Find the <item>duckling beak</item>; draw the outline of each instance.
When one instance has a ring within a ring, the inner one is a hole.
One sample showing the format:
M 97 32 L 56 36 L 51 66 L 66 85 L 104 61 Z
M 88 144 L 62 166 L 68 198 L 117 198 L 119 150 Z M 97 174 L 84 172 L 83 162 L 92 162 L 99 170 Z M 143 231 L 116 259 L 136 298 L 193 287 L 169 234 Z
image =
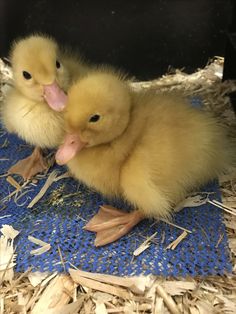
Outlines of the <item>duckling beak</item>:
M 81 150 L 82 150 L 86 143 L 82 142 L 78 134 L 67 134 L 65 137 L 64 142 L 59 148 L 57 151 L 56 156 L 56 160 L 57 164 L 62 165 L 66 164 L 68 162 L 73 158 L 74 158 L 77 153 Z
M 53 110 L 61 112 L 65 107 L 67 100 L 67 96 L 64 92 L 58 85 L 56 82 L 52 82 L 54 83 L 48 85 L 44 85 L 44 98 L 48 104 Z

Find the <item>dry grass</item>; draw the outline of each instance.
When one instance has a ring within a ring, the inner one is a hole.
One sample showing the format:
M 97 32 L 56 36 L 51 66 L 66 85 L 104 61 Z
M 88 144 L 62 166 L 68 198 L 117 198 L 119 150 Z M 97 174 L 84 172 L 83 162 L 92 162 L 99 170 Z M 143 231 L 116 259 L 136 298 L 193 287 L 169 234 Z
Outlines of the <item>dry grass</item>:
M 236 313 L 236 226 L 236 216 L 232 214 L 236 205 L 236 173 L 231 173 L 221 178 L 224 209 L 231 208 L 225 214 L 225 222 L 227 229 L 234 268 L 233 274 L 229 275 L 200 278 L 169 278 L 146 276 L 127 278 L 87 273 L 71 268 L 69 275 L 42 273 L 32 273 L 30 270 L 23 274 L 13 273 L 13 264 L 9 263 L 1 268 L 0 305 L 0 313 L 82 313 L 89 314 L 95 313 L 99 314 L 112 313 L 182 313 L 200 314 L 221 313 Z M 191 75 L 177 71 L 172 74 L 168 74 L 162 78 L 151 82 L 134 83 L 135 89 L 150 88 L 158 90 L 173 89 L 183 90 L 187 95 L 200 95 L 204 100 L 205 108 L 214 112 L 226 124 L 234 129 L 236 123 L 227 93 L 236 90 L 235 82 L 221 82 L 223 59 L 217 58 L 205 68 Z M 4 92 L 7 83 L 11 81 L 11 71 L 0 61 L 0 81 L 5 84 L 2 88 Z M 10 179 L 8 180 L 18 191 L 22 188 Z M 9 252 L 11 258 L 14 254 L 14 250 L 12 245 Z M 146 247 L 152 239 L 150 238 L 143 242 Z M 43 247 L 48 243 L 38 243 Z M 188 234 L 183 232 L 183 237 Z M 4 280 L 8 277 L 8 281 Z

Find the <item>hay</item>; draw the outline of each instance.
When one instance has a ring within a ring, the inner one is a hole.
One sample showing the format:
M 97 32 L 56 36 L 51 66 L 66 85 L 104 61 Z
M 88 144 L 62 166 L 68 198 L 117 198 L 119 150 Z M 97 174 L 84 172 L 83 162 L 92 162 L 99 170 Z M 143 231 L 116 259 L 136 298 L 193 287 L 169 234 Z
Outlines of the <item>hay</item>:
M 225 224 L 227 228 L 233 266 L 233 274 L 229 275 L 200 278 L 168 278 L 148 276 L 144 277 L 121 278 L 113 276 L 87 273 L 72 268 L 69 275 L 63 275 L 43 273 L 33 273 L 29 270 L 23 274 L 13 273 L 14 258 L 13 239 L 11 240 L 10 251 L 4 267 L 0 270 L 6 273 L 0 287 L 0 313 L 83 313 L 87 314 L 124 313 L 187 313 L 195 314 L 226 313 L 236 313 L 236 216 L 234 215 L 236 206 L 236 173 L 231 172 L 226 176 L 222 176 L 221 180 L 223 200 L 223 205 L 213 201 L 215 206 L 220 206 L 225 211 Z M 216 116 L 220 117 L 221 121 L 232 128 L 232 134 L 236 128 L 236 121 L 227 94 L 236 90 L 236 82 L 229 81 L 221 82 L 223 65 L 223 58 L 218 57 L 213 60 L 204 68 L 190 75 L 178 70 L 155 81 L 132 83 L 135 90 L 151 88 L 158 91 L 169 90 L 181 90 L 187 95 L 198 95 L 204 100 L 204 108 L 214 112 Z M 0 59 L 0 74 L 1 90 L 3 94 L 11 83 L 12 78 L 10 69 Z M 13 195 L 9 195 L 6 200 L 26 188 L 26 185 L 20 186 L 8 178 L 8 182 L 16 187 Z M 207 201 L 207 197 L 191 199 L 193 206 Z M 144 241 L 140 250 L 145 254 L 145 250 L 153 239 L 150 237 Z M 39 239 L 32 239 L 42 248 L 47 249 L 47 243 L 41 243 Z M 11 273 L 7 278 L 6 274 L 9 268 Z M 219 233 L 218 246 L 222 239 Z M 182 237 L 191 231 L 187 230 Z M 0 94 L 0 100 L 4 95 Z M 33 184 L 37 184 L 36 180 Z

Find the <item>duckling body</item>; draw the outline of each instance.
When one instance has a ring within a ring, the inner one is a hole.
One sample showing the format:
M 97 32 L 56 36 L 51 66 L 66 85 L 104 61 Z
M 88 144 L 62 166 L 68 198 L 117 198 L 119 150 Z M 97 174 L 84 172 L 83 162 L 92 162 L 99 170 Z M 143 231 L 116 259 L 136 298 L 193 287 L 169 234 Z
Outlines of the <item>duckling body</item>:
M 94 73 L 77 82 L 70 90 L 67 109 L 65 116 L 68 134 L 64 143 L 58 151 L 56 157 L 59 163 L 67 163 L 70 170 L 75 177 L 107 196 L 120 196 L 133 205 L 138 211 L 139 215 L 135 211 L 133 217 L 129 213 L 128 230 L 124 229 L 123 215 L 120 223 L 116 225 L 117 236 L 111 236 L 112 232 L 107 223 L 105 229 L 101 229 L 100 214 L 99 219 L 94 218 L 86 227 L 89 231 L 96 231 L 99 239 L 95 245 L 102 245 L 110 242 L 122 235 L 133 227 L 132 221 L 136 223 L 145 217 L 168 217 L 175 205 L 179 202 L 192 190 L 213 179 L 229 167 L 234 161 L 234 150 L 227 137 L 226 131 L 216 120 L 208 114 L 192 107 L 182 96 L 171 94 L 156 94 L 148 92 L 136 94 L 128 87 L 126 83 L 111 73 Z M 81 142 L 75 154 L 67 153 L 67 149 L 72 146 L 76 148 L 76 139 Z M 96 122 L 89 122 L 96 114 L 101 118 Z M 109 239 L 103 240 L 107 237 L 103 230 L 109 230 Z M 116 214 L 111 208 L 109 215 Z M 111 219 L 112 229 L 114 226 L 114 219 Z

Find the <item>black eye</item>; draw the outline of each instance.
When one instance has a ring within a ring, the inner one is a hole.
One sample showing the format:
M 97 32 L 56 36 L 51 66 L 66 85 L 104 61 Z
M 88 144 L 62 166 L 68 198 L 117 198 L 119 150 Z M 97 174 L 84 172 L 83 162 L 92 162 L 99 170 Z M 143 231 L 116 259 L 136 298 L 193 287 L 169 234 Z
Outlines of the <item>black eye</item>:
M 24 77 L 26 80 L 30 80 L 32 77 L 30 73 L 26 71 L 24 71 L 22 72 Z
M 89 120 L 89 122 L 93 122 L 91 123 L 96 122 L 100 119 L 100 115 L 96 114 L 92 116 L 91 116 Z
M 58 70 L 61 66 L 60 62 L 57 60 L 56 61 L 56 67 Z

